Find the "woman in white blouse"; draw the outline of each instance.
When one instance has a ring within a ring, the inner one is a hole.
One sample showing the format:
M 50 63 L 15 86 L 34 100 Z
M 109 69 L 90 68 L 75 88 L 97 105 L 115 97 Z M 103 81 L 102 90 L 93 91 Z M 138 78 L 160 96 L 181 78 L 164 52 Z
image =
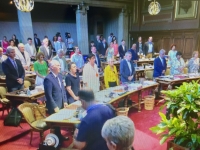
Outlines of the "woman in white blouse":
M 100 89 L 99 78 L 98 68 L 97 65 L 95 63 L 95 55 L 93 54 L 89 54 L 88 56 L 88 60 L 89 62 L 84 66 L 83 71 L 83 82 L 84 86 L 89 88 L 93 90 L 94 93 L 99 91 L 100 90 L 99 87 Z
M 172 60 L 170 66 L 171 66 L 170 70 L 170 74 L 173 75 L 185 73 L 184 72 L 185 63 L 182 57 L 182 53 L 181 52 L 177 52 L 176 54 L 176 58 Z

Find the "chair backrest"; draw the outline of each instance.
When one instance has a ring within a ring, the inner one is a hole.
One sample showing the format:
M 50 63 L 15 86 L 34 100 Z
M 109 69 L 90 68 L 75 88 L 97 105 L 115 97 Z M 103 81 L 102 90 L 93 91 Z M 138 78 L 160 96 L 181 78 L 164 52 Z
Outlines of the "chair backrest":
M 152 81 L 153 77 L 153 70 L 145 70 L 145 78 L 147 79 L 151 79 Z
M 19 111 L 23 114 L 23 115 L 25 119 L 28 123 L 31 123 L 35 121 L 36 119 L 34 115 L 34 107 L 38 104 L 32 103 L 24 103 L 18 106 Z
M 6 87 L 0 86 L 0 98 L 5 98 L 7 96 L 5 96 L 7 92 L 7 89 L 5 88 Z
M 184 74 L 187 74 L 188 72 L 188 68 L 185 67 L 184 70 Z
M 165 75 L 170 75 L 170 69 L 168 67 L 165 73 Z
M 24 80 L 24 88 L 29 88 L 30 85 L 31 87 L 31 82 L 27 80 Z

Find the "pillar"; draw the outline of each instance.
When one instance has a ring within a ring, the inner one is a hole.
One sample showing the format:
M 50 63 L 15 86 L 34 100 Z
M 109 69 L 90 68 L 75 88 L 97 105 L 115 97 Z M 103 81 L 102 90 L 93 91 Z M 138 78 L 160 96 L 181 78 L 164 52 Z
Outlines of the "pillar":
M 18 12 L 18 16 L 19 26 L 21 37 L 20 42 L 25 43 L 27 42 L 27 38 L 29 38 L 29 37 L 33 39 L 33 31 L 32 22 L 31 13 L 29 12 L 23 12 L 19 10 L 17 10 Z
M 121 40 L 124 39 L 126 43 L 126 46 L 128 46 L 128 39 L 129 39 L 128 35 L 129 37 L 128 32 L 128 16 L 125 10 L 123 8 L 119 15 L 118 24 L 118 43 L 121 43 Z
M 83 54 L 89 54 L 88 32 L 88 28 L 87 11 L 88 7 L 84 6 L 81 6 L 81 8 L 78 4 L 78 9 L 76 11 L 76 22 L 77 36 L 77 40 L 78 46 L 82 53 Z

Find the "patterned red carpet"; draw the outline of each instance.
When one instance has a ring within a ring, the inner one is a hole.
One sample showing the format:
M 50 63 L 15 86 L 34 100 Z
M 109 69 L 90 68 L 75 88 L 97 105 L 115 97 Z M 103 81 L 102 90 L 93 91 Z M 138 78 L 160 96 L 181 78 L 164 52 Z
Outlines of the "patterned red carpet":
M 166 144 L 160 145 L 159 142 L 159 138 L 149 130 L 149 128 L 155 125 L 159 122 L 160 118 L 158 114 L 159 108 L 159 106 L 157 106 L 151 111 L 144 110 L 143 107 L 141 112 L 137 112 L 137 110 L 133 108 L 129 110 L 129 116 L 134 122 L 136 128 L 135 137 L 133 145 L 135 149 L 136 150 L 166 150 Z M 22 123 L 21 125 L 23 129 L 19 127 L 7 127 L 3 126 L 3 118 L 1 118 L 0 121 L 0 150 L 35 150 L 38 148 L 39 142 L 39 133 L 34 133 L 33 136 L 32 145 L 29 144 L 30 140 L 29 126 L 25 123 Z M 63 143 L 62 148 L 63 146 L 62 150 L 65 150 L 72 142 L 72 140 L 71 133 L 63 130 L 63 135 L 71 137 L 70 138 L 70 140 Z M 49 133 L 49 130 L 45 132 L 45 135 Z

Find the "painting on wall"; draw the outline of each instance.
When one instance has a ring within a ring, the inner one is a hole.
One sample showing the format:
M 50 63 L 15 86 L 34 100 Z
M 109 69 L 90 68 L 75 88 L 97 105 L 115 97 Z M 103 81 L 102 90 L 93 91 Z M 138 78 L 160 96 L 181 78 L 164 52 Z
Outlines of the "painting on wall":
M 192 1 L 178 0 L 180 1 L 176 1 L 175 8 L 175 15 L 174 19 L 176 20 L 187 19 L 195 19 L 197 17 L 198 5 L 198 1 Z

